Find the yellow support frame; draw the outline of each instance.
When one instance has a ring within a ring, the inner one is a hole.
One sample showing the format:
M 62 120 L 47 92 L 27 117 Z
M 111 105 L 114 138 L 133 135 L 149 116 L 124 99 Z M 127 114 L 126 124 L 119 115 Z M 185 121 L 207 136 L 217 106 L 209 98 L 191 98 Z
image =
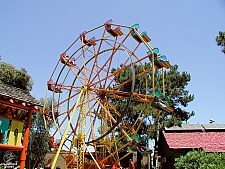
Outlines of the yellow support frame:
M 80 121 L 78 127 L 78 143 L 77 152 L 78 150 L 77 157 L 77 168 L 82 169 L 84 168 L 84 160 L 85 146 L 84 146 L 86 134 L 86 107 L 85 100 L 87 93 L 88 92 L 84 91 L 85 92 L 81 97 L 80 111 L 79 118 L 80 116 Z
M 52 168 L 55 168 L 56 163 L 61 150 L 64 142 L 66 138 L 66 136 L 68 132 L 69 128 L 76 110 L 81 98 L 81 97 L 83 94 L 84 93 L 87 91 L 87 87 L 85 85 L 81 90 L 80 94 L 79 95 L 76 103 L 74 107 L 72 112 L 71 117 L 68 123 L 64 133 L 62 137 L 62 140 L 61 141 L 58 149 L 52 164 Z

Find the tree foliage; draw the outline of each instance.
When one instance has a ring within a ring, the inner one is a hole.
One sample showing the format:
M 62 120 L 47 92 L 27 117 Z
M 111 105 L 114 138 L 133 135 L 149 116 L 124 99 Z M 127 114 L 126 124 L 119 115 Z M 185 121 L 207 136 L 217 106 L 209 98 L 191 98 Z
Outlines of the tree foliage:
M 19 88 L 29 91 L 31 91 L 34 83 L 31 77 L 27 72 L 25 68 L 21 68 L 21 70 L 17 70 L 13 65 L 5 63 L 6 62 L 0 62 L 0 83 L 6 84 Z
M 184 156 L 180 156 L 182 157 L 175 159 L 175 167 L 178 169 L 220 169 L 225 168 L 225 163 L 224 159 L 225 155 L 222 153 L 223 154 L 217 153 L 208 153 L 204 150 L 194 150 L 189 152 Z
M 219 35 L 215 37 L 217 38 L 216 39 L 217 45 L 222 47 L 222 52 L 225 53 L 225 32 L 219 31 Z
M 165 94 L 170 97 L 170 99 L 169 103 L 170 107 L 174 109 L 174 110 L 171 114 L 164 111 L 161 116 L 159 120 L 159 125 L 160 128 L 169 127 L 176 125 L 180 125 L 183 121 L 187 121 L 190 117 L 194 115 L 194 112 L 189 112 L 185 110 L 189 103 L 194 100 L 194 95 L 189 94 L 189 92 L 186 88 L 191 79 L 191 75 L 186 72 L 183 72 L 181 74 L 178 70 L 178 66 L 174 64 L 168 72 L 165 72 Z M 161 73 L 158 73 L 157 76 L 159 84 L 156 86 L 159 91 L 162 87 L 162 82 Z
M 39 163 L 43 163 L 46 161 L 45 157 L 46 155 L 50 150 L 48 142 L 49 133 L 48 131 L 52 126 L 52 124 L 48 122 L 45 124 L 42 112 L 37 113 L 33 114 L 29 139 L 28 149 L 27 156 L 28 161 L 27 162 L 27 166 L 30 166 L 27 168 L 33 168 L 33 166 L 35 166 Z M 51 109 L 52 103 L 52 98 L 48 98 L 46 103 L 46 107 L 47 109 Z M 44 106 L 45 102 L 44 99 L 40 99 L 40 101 Z
M 41 163 L 42 163 L 45 161 L 45 157 L 48 152 L 49 152 L 48 137 L 48 132 L 46 131 L 42 115 L 41 113 L 37 113 L 32 115 L 34 120 L 32 121 L 30 133 L 29 137 L 29 141 L 27 155 L 27 166 L 30 166 L 27 168 L 33 168 L 32 164 L 33 165 L 36 166 L 36 164 Z
M 158 131 L 162 130 L 165 127 L 170 127 L 176 125 L 181 125 L 182 121 L 187 121 L 190 117 L 194 115 L 194 112 L 189 112 L 185 110 L 189 103 L 194 100 L 194 95 L 189 94 L 189 92 L 186 88 L 191 79 L 191 75 L 186 72 L 179 73 L 178 69 L 178 65 L 174 65 L 169 70 L 164 72 L 165 95 L 170 97 L 168 105 L 173 109 L 173 113 L 169 113 L 165 111 L 162 111 L 158 119 L 159 110 L 153 108 L 147 104 L 135 101 L 131 101 L 128 108 L 127 106 L 127 100 L 115 99 L 110 100 L 119 112 L 124 112 L 124 118 L 128 124 L 136 129 L 140 123 L 142 123 L 137 133 L 138 140 L 134 140 L 140 145 L 144 146 L 148 146 L 147 143 L 148 137 L 156 140 L 155 144 L 157 144 Z M 152 81 L 153 75 L 151 70 L 146 75 L 140 76 L 135 79 L 134 93 L 138 93 L 152 95 L 153 93 L 153 88 Z M 159 91 L 163 92 L 163 86 L 162 69 L 159 70 L 157 69 L 154 74 L 154 85 L 155 91 Z M 115 85 L 121 84 L 132 76 L 132 69 L 128 69 L 121 71 L 115 80 L 116 84 Z M 151 63 L 146 63 L 141 66 L 134 66 L 135 76 L 141 73 L 145 70 L 151 69 Z M 122 86 L 118 89 L 122 91 L 130 92 L 132 84 L 132 82 L 129 82 Z M 122 150 L 126 151 L 130 149 L 137 150 L 138 148 L 134 145 L 132 145 Z M 140 160 L 142 157 L 141 153 L 138 153 L 138 167 L 142 166 Z M 126 138 L 118 142 L 119 147 L 125 144 L 127 140 Z M 147 115 L 143 121 L 139 116 L 140 114 L 144 114 L 147 110 Z M 117 137 L 121 137 L 123 134 L 118 129 Z M 111 70 L 113 72 L 121 68 L 115 68 Z M 157 119 L 156 125 L 152 125 L 155 123 L 156 119 Z
M 169 103 L 170 107 L 175 110 L 171 113 L 167 113 L 166 111 L 162 111 L 161 115 L 156 126 L 155 126 L 153 131 L 150 137 L 155 138 L 157 134 L 157 131 L 162 129 L 165 127 L 170 127 L 176 125 L 180 125 L 183 121 L 187 121 L 190 117 L 194 115 L 194 112 L 189 112 L 185 110 L 189 103 L 194 100 L 194 95 L 189 94 L 189 92 L 186 88 L 191 79 L 191 75 L 186 72 L 179 73 L 178 69 L 178 65 L 173 65 L 169 71 L 164 71 L 165 87 L 165 95 L 170 97 Z M 148 105 L 143 103 L 137 102 L 132 101 L 129 106 L 125 113 L 125 119 L 130 125 L 134 124 L 138 117 L 141 112 L 146 111 Z M 135 79 L 134 93 L 135 92 L 146 94 L 151 94 L 152 90 L 152 73 L 150 70 L 145 76 L 141 76 Z M 143 122 L 141 127 L 137 134 L 141 135 L 145 135 L 150 127 L 153 123 L 159 111 L 153 108 L 149 108 L 147 116 Z M 162 70 L 156 70 L 154 75 L 155 83 L 155 90 L 163 91 Z M 125 110 L 126 102 L 123 100 L 115 99 L 111 99 L 111 101 L 115 106 L 119 112 L 123 112 Z M 131 77 L 131 70 L 127 70 L 120 73 L 116 80 L 118 84 L 119 84 Z M 131 82 L 123 86 L 122 86 L 120 90 L 125 91 L 130 91 L 131 87 Z M 143 71 L 143 67 L 135 67 L 135 74 L 138 74 Z M 151 67 L 151 63 L 147 63 L 143 66 L 145 70 Z M 116 69 L 111 70 L 116 72 Z M 145 87 L 147 83 L 147 88 Z

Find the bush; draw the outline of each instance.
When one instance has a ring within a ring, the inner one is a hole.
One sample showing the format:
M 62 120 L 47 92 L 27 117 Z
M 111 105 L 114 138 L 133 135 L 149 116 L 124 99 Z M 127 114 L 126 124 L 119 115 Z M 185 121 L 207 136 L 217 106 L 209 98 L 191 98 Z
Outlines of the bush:
M 208 153 L 204 150 L 194 150 L 189 152 L 184 156 L 179 157 L 181 158 L 176 158 L 175 161 L 175 167 L 178 169 L 224 169 L 225 167 L 225 163 L 224 159 L 225 155 L 222 153 Z

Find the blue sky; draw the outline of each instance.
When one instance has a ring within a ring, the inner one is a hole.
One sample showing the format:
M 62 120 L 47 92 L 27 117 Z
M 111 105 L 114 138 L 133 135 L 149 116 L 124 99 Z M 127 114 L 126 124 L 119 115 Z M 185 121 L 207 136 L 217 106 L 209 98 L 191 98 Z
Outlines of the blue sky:
M 194 110 L 196 115 L 189 120 L 189 123 L 208 123 L 211 118 L 218 123 L 225 123 L 224 114 L 225 88 L 224 90 L 225 82 L 224 71 L 225 55 L 221 53 L 221 48 L 216 45 L 215 39 L 219 31 L 225 31 L 225 1 L 221 0 L 205 1 L 207 0 L 185 0 L 187 1 L 163 0 L 159 1 L 153 0 L 142 0 L 138 1 L 130 0 L 116 0 L 112 1 L 102 0 L 85 0 L 81 1 L 75 0 L 67 0 L 63 1 L 55 0 L 50 0 L 46 1 L 40 0 L 33 1 L 23 0 L 18 1 L 6 0 L 0 1 L 0 54 L 4 62 L 12 64 L 18 69 L 24 67 L 32 77 L 35 83 L 31 94 L 38 99 L 45 96 L 45 86 L 58 60 L 59 56 L 79 35 L 82 31 L 89 30 L 103 24 L 109 19 L 113 19 L 114 23 L 125 25 L 132 25 L 139 22 L 141 29 L 147 31 L 152 40 L 151 45 L 160 49 L 160 53 L 165 54 L 169 59 L 171 64 L 178 64 L 180 72 L 185 71 L 191 74 L 191 81 L 187 88 L 191 94 L 195 94 L 195 100 L 191 102 L 186 110 Z

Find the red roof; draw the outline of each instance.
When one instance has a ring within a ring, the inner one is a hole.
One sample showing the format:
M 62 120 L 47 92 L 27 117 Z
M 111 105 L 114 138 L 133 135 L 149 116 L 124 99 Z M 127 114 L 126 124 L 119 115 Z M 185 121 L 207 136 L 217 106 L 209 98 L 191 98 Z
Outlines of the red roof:
M 165 137 L 167 143 L 169 147 L 169 148 L 174 149 L 194 148 L 200 148 L 204 149 L 208 152 L 225 152 L 225 132 L 195 132 L 171 133 L 167 133 L 164 131 L 163 133 Z

